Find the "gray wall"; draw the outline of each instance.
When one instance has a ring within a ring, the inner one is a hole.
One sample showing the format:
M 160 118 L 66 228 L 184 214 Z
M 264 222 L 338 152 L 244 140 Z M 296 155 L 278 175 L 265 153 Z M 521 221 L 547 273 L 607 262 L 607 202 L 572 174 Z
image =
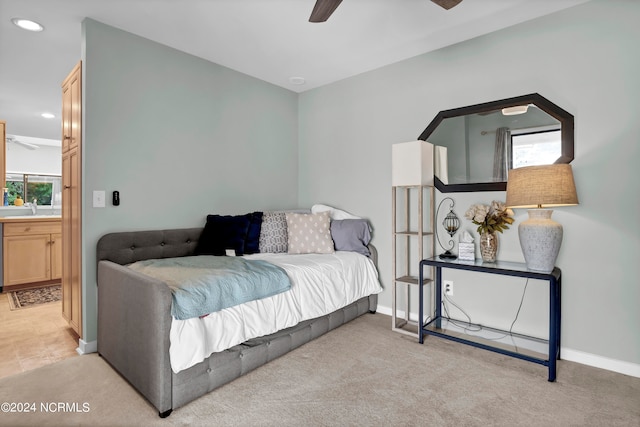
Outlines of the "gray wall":
M 370 218 L 375 229 L 373 243 L 379 248 L 380 272 L 384 290 L 379 303 L 387 311 L 391 303 L 391 222 L 390 157 L 392 144 L 416 139 L 438 111 L 537 92 L 574 114 L 576 144 L 573 164 L 580 206 L 555 209 L 554 218 L 564 225 L 564 241 L 557 264 L 563 271 L 562 344 L 565 358 L 581 359 L 585 353 L 626 363 L 636 372 L 640 359 L 640 294 L 639 279 L 640 227 L 637 215 L 640 204 L 639 133 L 640 57 L 636 51 L 640 35 L 640 2 L 600 0 L 586 4 L 303 93 L 299 100 L 300 204 L 327 203 Z M 508 327 L 514 317 L 525 284 L 518 282 L 493 286 L 487 277 L 476 274 L 465 280 L 478 280 L 484 285 L 465 288 L 463 276 L 456 277 L 456 297 L 476 319 L 489 319 Z M 546 322 L 547 290 L 535 283 L 529 284 L 518 326 L 522 330 L 543 330 L 539 325 Z M 457 215 L 462 218 L 469 205 L 506 199 L 504 192 L 454 194 Z M 499 259 L 523 261 L 516 230 L 509 230 L 500 236 Z M 516 225 L 526 218 L 526 210 L 516 211 Z M 470 221 L 462 219 L 463 229 L 476 232 Z
M 96 274 L 95 247 L 100 235 L 114 231 L 203 226 L 207 213 L 236 214 L 256 210 L 297 207 L 297 94 L 226 68 L 86 18 L 83 24 L 84 97 L 83 212 L 84 342 L 96 340 Z M 93 190 L 107 190 L 107 208 L 93 208 L 91 204 Z M 113 208 L 110 195 L 113 190 L 120 191 L 121 205 Z

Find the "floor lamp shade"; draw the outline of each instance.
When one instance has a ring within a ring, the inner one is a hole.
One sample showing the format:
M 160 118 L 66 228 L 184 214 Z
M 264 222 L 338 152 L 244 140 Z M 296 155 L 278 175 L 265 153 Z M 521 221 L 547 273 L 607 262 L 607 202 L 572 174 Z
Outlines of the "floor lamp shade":
M 392 186 L 404 186 L 433 185 L 434 181 L 433 171 L 434 165 L 433 145 L 425 141 L 419 140 L 417 141 L 393 144 L 392 147 Z
M 528 210 L 529 218 L 521 223 L 518 228 L 520 242 L 527 267 L 532 270 L 549 272 L 553 269 L 559 252 L 563 236 L 562 226 L 551 218 L 553 210 L 543 208 L 550 207 L 578 205 L 578 200 L 571 165 L 567 164 L 554 164 L 550 165 L 524 167 L 510 170 L 507 185 L 506 206 L 512 208 L 537 208 Z

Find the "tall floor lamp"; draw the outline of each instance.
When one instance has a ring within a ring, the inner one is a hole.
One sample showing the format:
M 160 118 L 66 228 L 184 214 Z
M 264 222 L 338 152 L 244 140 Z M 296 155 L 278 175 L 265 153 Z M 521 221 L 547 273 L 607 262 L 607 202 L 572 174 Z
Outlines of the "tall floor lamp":
M 506 206 L 512 208 L 534 208 L 528 210 L 529 218 L 521 223 L 518 228 L 520 243 L 528 270 L 550 272 L 554 267 L 561 246 L 563 235 L 562 225 L 551 219 L 553 210 L 543 208 L 552 207 L 578 205 L 578 200 L 571 165 L 567 164 L 553 164 L 549 165 L 521 167 L 509 171 L 507 185 Z

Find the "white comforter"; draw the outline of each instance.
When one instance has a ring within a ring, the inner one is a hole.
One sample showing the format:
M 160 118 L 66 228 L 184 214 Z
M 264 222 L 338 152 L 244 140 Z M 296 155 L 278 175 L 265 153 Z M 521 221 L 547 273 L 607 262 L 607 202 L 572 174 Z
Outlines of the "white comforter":
M 213 353 L 222 351 L 250 339 L 270 334 L 282 329 L 293 326 L 302 321 L 326 315 L 365 296 L 380 293 L 382 289 L 379 282 L 377 271 L 369 258 L 354 252 L 339 251 L 332 254 L 289 255 L 285 254 L 264 254 L 246 255 L 247 259 L 262 259 L 282 267 L 290 277 L 292 284 L 291 290 L 265 299 L 253 301 L 212 313 L 205 317 L 182 320 L 173 319 L 170 334 L 170 358 L 172 369 L 175 373 L 188 368 L 202 361 Z

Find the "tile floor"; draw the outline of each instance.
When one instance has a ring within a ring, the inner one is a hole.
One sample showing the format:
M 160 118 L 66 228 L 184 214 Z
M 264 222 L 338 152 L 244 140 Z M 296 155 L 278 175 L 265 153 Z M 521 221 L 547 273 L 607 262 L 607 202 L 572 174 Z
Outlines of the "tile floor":
M 8 376 L 32 369 L 71 357 L 77 356 L 78 337 L 68 325 L 61 312 L 61 302 L 40 305 L 13 311 L 10 310 L 7 293 L 1 293 L 0 298 L 0 378 Z

